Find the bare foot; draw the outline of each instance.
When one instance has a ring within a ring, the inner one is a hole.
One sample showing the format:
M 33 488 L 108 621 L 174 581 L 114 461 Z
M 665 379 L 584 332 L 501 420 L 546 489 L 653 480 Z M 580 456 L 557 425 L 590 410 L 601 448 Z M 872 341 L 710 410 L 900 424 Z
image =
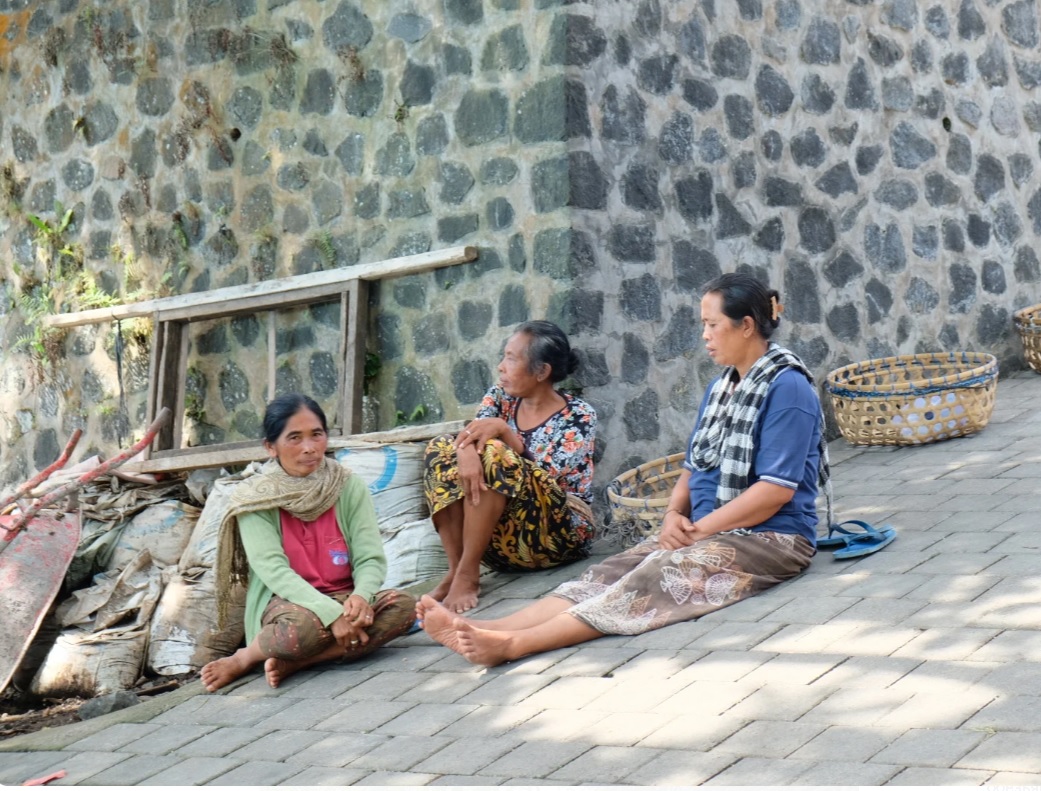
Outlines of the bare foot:
M 247 659 L 244 655 L 244 649 L 240 649 L 231 656 L 211 661 L 204 666 L 201 671 L 201 679 L 207 691 L 213 692 L 234 681 L 249 672 L 255 664 Z
M 277 688 L 279 684 L 295 672 L 298 668 L 297 664 L 290 661 L 273 657 L 268 657 L 264 663 L 264 670 L 265 676 L 269 684 L 273 688 Z
M 480 590 L 479 577 L 470 578 L 457 571 L 449 591 L 442 603 L 450 611 L 457 613 L 462 613 L 474 608 L 478 604 Z
M 454 570 L 450 570 L 442 579 L 438 584 L 428 595 L 436 601 L 440 602 L 444 600 L 445 596 L 449 593 L 455 574 Z
M 482 629 L 464 619 L 456 618 L 455 640 L 458 647 L 454 649 L 470 662 L 481 665 L 494 666 L 515 658 L 510 651 L 512 640 L 507 632 Z
M 456 652 L 461 653 L 458 646 L 457 633 L 457 624 L 466 623 L 465 619 L 458 617 L 428 595 L 424 595 L 417 605 L 417 615 L 422 622 L 422 627 L 425 632 L 438 642 Z

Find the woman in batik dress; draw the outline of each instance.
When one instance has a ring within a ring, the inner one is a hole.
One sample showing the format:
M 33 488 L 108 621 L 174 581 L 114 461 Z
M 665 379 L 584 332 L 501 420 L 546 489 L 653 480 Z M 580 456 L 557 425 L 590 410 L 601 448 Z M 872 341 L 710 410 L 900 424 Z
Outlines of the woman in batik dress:
M 424 487 L 432 518 L 447 555 L 448 572 L 429 595 L 450 611 L 463 612 L 477 605 L 481 562 L 495 570 L 509 572 L 545 569 L 587 557 L 592 536 L 591 490 L 596 413 L 587 402 L 555 387 L 574 371 L 579 361 L 562 329 L 548 321 L 529 321 L 519 326 L 507 342 L 498 370 L 499 380 L 485 395 L 475 417 L 457 436 L 445 435 L 431 440 L 426 451 Z

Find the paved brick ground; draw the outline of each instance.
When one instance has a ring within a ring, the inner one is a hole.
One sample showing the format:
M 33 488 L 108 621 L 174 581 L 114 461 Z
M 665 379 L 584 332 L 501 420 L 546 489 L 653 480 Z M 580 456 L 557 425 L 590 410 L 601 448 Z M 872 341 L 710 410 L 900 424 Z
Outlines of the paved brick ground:
M 185 693 L 92 721 L 0 743 L 0 783 L 15 784 L 60 768 L 69 774 L 56 784 L 271 785 L 578 785 L 582 784 L 747 785 L 1037 785 L 1041 783 L 1041 502 L 1041 376 L 1024 371 L 1003 379 L 991 424 L 979 436 L 913 449 L 852 448 L 840 440 L 831 446 L 839 516 L 896 526 L 900 538 L 884 551 L 856 561 L 838 562 L 822 551 L 804 577 L 714 615 L 638 637 L 612 637 L 488 670 L 475 669 L 420 633 L 358 664 L 301 673 L 273 692 L 256 676 L 218 695 Z M 483 611 L 497 614 L 521 605 L 579 571 L 571 568 L 520 577 L 497 577 L 483 599 Z

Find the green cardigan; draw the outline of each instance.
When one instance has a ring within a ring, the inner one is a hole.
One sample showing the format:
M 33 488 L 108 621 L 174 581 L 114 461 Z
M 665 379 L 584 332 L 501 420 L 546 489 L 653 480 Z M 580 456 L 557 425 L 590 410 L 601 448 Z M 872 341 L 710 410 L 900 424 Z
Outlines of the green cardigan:
M 311 610 L 327 627 L 343 613 L 343 606 L 331 597 L 318 591 L 291 569 L 283 548 L 279 510 L 275 508 L 244 514 L 238 517 L 238 530 L 249 562 L 250 576 L 245 605 L 245 626 L 247 643 L 251 643 L 260 630 L 262 615 L 272 595 L 276 594 L 286 600 Z M 355 592 L 371 603 L 385 580 L 387 565 L 372 499 L 363 480 L 353 473 L 347 479 L 335 507 L 336 518 L 349 550 Z

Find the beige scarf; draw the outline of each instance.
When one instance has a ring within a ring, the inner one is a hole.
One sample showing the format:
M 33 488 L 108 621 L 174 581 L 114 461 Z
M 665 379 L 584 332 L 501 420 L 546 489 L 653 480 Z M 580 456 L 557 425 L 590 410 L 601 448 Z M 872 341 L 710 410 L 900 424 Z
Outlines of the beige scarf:
M 323 462 L 312 474 L 302 477 L 289 476 L 274 458 L 264 465 L 260 473 L 239 483 L 231 492 L 231 504 L 222 521 L 218 534 L 217 567 L 217 594 L 218 628 L 224 629 L 231 593 L 235 586 L 248 584 L 249 566 L 237 527 L 237 517 L 243 514 L 275 508 L 283 509 L 303 521 L 313 521 L 334 506 L 342 491 L 345 483 L 351 473 L 331 458 L 324 457 Z

